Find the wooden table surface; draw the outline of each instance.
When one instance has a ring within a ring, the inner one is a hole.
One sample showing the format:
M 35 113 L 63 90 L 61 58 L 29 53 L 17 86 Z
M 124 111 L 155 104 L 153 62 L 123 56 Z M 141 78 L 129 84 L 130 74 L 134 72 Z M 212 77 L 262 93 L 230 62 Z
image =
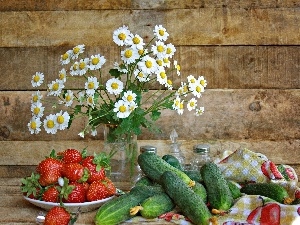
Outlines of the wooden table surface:
M 25 200 L 22 195 L 20 191 L 20 178 L 0 178 L 0 224 L 21 225 L 29 225 L 36 224 L 36 218 L 40 212 L 46 213 L 46 211 L 38 207 L 33 205 Z M 75 225 L 83 225 L 94 224 L 94 218 L 97 210 L 91 212 L 81 213 Z M 122 223 L 125 224 L 138 224 L 153 225 L 174 224 L 163 220 L 159 220 L 157 221 L 146 222 L 130 223 Z

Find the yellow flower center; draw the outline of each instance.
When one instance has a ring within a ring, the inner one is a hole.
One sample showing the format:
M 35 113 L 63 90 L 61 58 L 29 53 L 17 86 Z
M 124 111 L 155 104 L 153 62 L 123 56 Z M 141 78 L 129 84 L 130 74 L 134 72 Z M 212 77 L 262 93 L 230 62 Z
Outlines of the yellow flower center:
M 131 58 L 133 53 L 132 50 L 129 49 L 125 51 L 124 56 L 127 58 Z
M 166 76 L 166 73 L 165 72 L 162 72 L 161 71 L 160 76 L 163 80 Z
M 89 82 L 88 85 L 88 89 L 94 89 L 94 82 Z
M 79 65 L 75 63 L 73 66 L 73 70 L 77 70 L 78 66 Z
M 190 81 L 190 83 L 195 83 L 195 79 L 193 77 Z
M 149 60 L 148 59 L 145 63 L 145 64 L 147 68 L 151 68 L 152 66 L 152 62 Z
M 32 102 L 37 102 L 39 98 L 38 97 L 37 95 L 34 95 L 32 99 L 34 101 Z
M 52 120 L 48 120 L 47 123 L 47 127 L 49 128 L 53 128 L 54 126 L 54 121 Z
M 94 65 L 97 65 L 99 63 L 100 59 L 96 57 L 97 58 L 93 58 L 92 61 L 93 66 Z
M 159 35 L 164 36 L 164 32 L 165 34 L 164 30 L 159 30 Z
M 197 86 L 195 90 L 198 92 L 201 92 L 201 87 L 199 86 Z
M 123 113 L 126 112 L 126 106 L 123 105 L 119 107 L 119 111 Z
M 64 73 L 60 73 L 59 75 L 59 79 L 62 80 L 65 78 L 65 74 Z
M 143 73 L 141 72 L 139 72 L 138 75 L 141 79 L 143 77 Z
M 188 88 L 186 84 L 183 88 L 183 91 L 186 92 L 188 91 Z
M 36 75 L 35 75 L 33 79 L 35 81 L 33 82 L 38 82 L 40 80 L 40 76 Z
M 80 50 L 80 48 L 76 47 L 73 48 L 73 53 L 76 54 L 78 54 Z
M 164 47 L 160 45 L 158 46 L 157 47 L 157 51 L 159 52 L 163 52 L 164 51 Z
M 124 33 L 120 33 L 118 36 L 119 39 L 123 41 L 126 39 L 126 35 Z
M 129 102 L 133 100 L 133 96 L 132 95 L 128 95 L 127 98 L 127 99 Z
M 85 68 L 86 66 L 85 62 L 80 62 L 79 67 L 81 70 Z
M 89 96 L 87 100 L 90 104 L 93 104 L 93 97 L 91 96 Z
M 180 103 L 178 100 L 176 100 L 175 104 L 177 107 Z
M 205 80 L 201 80 L 200 83 L 203 87 L 205 84 Z
M 55 91 L 57 91 L 59 89 L 59 85 L 60 84 L 57 83 L 53 84 L 52 90 Z
M 179 72 L 181 68 L 180 69 L 180 65 L 176 65 L 176 68 Z
M 185 108 L 184 107 L 183 103 L 180 103 L 179 108 L 181 109 Z
M 167 82 L 169 85 L 172 85 L 172 81 L 168 79 Z
M 64 117 L 61 115 L 57 117 L 57 122 L 60 124 L 64 123 Z
M 139 44 L 140 43 L 140 39 L 138 37 L 134 37 L 133 40 L 134 45 L 135 44 Z
M 115 82 L 111 84 L 112 89 L 116 90 L 117 88 L 118 90 L 118 83 Z
M 33 111 L 34 114 L 37 115 L 39 114 L 40 110 L 40 108 L 39 107 L 35 107 Z
M 37 126 L 35 121 L 32 121 L 30 125 L 31 129 L 35 130 Z
M 162 62 L 163 64 L 162 60 L 159 59 L 157 60 L 156 61 L 159 66 L 162 66 Z
M 71 99 L 71 96 L 69 95 L 67 95 L 65 99 L 68 103 Z
M 169 61 L 169 59 L 168 58 L 164 58 L 163 61 L 164 63 L 168 63 Z
M 168 53 L 166 54 L 171 54 L 172 53 L 172 49 L 171 48 L 167 48 L 166 52 Z
M 138 54 L 141 55 L 143 55 L 144 51 L 144 49 L 140 49 L 139 51 L 138 49 Z
M 195 106 L 195 103 L 194 102 L 190 102 L 190 106 L 193 107 Z
M 64 60 L 68 59 L 69 56 L 68 53 L 64 53 L 62 56 L 63 61 Z

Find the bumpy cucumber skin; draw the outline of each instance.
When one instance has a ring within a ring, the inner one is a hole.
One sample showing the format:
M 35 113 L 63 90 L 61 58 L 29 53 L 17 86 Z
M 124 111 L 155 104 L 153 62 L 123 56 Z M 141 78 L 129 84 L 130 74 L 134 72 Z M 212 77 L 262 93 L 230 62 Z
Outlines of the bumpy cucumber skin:
M 179 161 L 176 157 L 172 155 L 167 154 L 165 155 L 161 158 L 171 165 L 176 168 L 180 170 L 184 170 L 183 169 Z
M 182 171 L 174 167 L 168 163 L 159 156 L 155 154 L 144 152 L 138 156 L 138 163 L 141 169 L 147 177 L 156 182 L 159 183 L 161 182 L 161 175 L 166 171 L 171 171 L 175 173 L 187 184 L 191 186 L 194 185 L 194 181 L 190 179 L 188 175 L 187 175 Z
M 230 209 L 233 204 L 234 200 L 226 180 L 222 174 L 220 170 L 216 164 L 212 162 L 208 162 L 201 167 L 200 172 L 203 179 L 204 184 L 206 188 L 208 197 L 208 201 L 211 207 L 214 209 L 225 211 L 229 209 Z
M 161 193 L 161 194 L 154 195 L 148 198 L 141 203 L 142 209 L 141 211 L 140 209 L 140 213 L 144 218 L 151 219 L 155 218 L 161 215 L 174 209 L 175 208 L 175 204 L 171 198 L 165 193 Z
M 116 225 L 129 219 L 134 217 L 130 215 L 130 209 L 142 203 L 146 199 L 156 194 L 162 193 L 162 189 L 160 188 L 143 186 L 133 187 L 130 192 L 115 198 L 107 202 L 100 207 L 97 212 L 95 216 L 94 221 L 96 225 Z
M 184 170 L 183 172 L 187 174 L 190 178 L 191 179 L 195 181 L 196 182 L 200 182 L 200 184 L 203 180 L 201 176 L 200 171 L 192 170 Z
M 137 181 L 135 184 L 135 186 L 144 185 L 149 186 L 153 185 L 153 183 L 148 177 L 144 176 L 142 177 L 138 180 Z
M 172 198 L 175 203 L 180 209 L 184 215 L 190 219 L 195 225 L 207 225 L 211 222 L 209 221 L 212 216 L 208 208 L 200 196 L 195 193 L 191 188 L 178 177 L 178 175 L 171 171 L 165 171 L 161 177 L 162 185 L 167 194 Z
M 202 183 L 196 182 L 194 186 L 192 187 L 191 187 L 194 192 L 202 198 L 202 199 L 206 204 L 207 200 L 207 192 L 204 186 L 205 185 L 200 184 Z
M 284 200 L 288 198 L 290 198 L 286 189 L 280 185 L 275 183 L 250 183 L 245 185 L 241 188 L 241 192 L 250 195 L 260 195 L 271 198 L 272 199 L 280 203 L 283 203 L 284 205 Z

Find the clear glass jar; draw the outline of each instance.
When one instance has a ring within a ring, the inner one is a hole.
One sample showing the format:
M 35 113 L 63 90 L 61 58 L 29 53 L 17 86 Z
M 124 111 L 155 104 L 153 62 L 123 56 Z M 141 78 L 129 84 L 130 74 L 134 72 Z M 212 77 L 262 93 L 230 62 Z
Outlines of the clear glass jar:
M 193 170 L 198 171 L 200 171 L 200 169 L 205 163 L 210 162 L 212 161 L 210 155 L 210 146 L 207 144 L 198 144 L 193 146 L 193 158 L 191 162 L 192 171 Z

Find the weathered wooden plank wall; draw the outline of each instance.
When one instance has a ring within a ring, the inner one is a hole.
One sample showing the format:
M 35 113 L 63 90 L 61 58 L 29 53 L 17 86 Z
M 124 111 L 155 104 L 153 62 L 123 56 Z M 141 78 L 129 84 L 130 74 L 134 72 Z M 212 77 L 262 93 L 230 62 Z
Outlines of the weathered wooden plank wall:
M 150 41 L 153 28 L 156 24 L 162 24 L 170 34 L 170 40 L 177 48 L 176 57 L 181 65 L 181 76 L 174 81 L 177 85 L 190 74 L 204 75 L 208 82 L 208 88 L 201 99 L 206 111 L 204 115 L 196 118 L 188 113 L 183 116 L 174 116 L 173 112 L 164 112 L 159 123 L 165 133 L 158 135 L 151 134 L 146 131 L 139 137 L 140 144 L 152 143 L 159 146 L 159 153 L 163 155 L 168 149 L 167 142 L 171 128 L 176 127 L 183 142 L 183 148 L 189 156 L 193 144 L 204 141 L 211 143 L 214 154 L 225 149 L 234 150 L 240 147 L 245 147 L 265 154 L 276 163 L 290 164 L 300 173 L 300 21 L 300 2 L 295 0 L 250 0 L 203 0 L 195 1 L 155 0 L 151 1 L 141 0 L 103 0 L 99 1 L 83 0 L 70 1 L 66 0 L 13 0 L 0 2 L 0 78 L 0 139 L 1 143 L 0 154 L 0 177 L 20 177 L 30 173 L 34 165 L 53 148 L 62 149 L 69 147 L 83 148 L 87 146 L 93 151 L 102 146 L 102 135 L 95 137 L 86 137 L 83 141 L 77 134 L 83 125 L 83 121 L 77 121 L 75 129 L 54 136 L 43 133 L 37 136 L 29 134 L 26 125 L 30 118 L 31 77 L 37 70 L 46 73 L 45 85 L 56 77 L 59 69 L 58 58 L 65 51 L 78 44 L 85 43 L 88 55 L 99 52 L 107 57 L 107 67 L 113 63 L 118 56 L 118 50 L 112 41 L 112 31 L 126 23 L 133 32 L 139 33 L 146 41 Z M 72 83 L 72 88 L 80 87 L 78 83 Z

